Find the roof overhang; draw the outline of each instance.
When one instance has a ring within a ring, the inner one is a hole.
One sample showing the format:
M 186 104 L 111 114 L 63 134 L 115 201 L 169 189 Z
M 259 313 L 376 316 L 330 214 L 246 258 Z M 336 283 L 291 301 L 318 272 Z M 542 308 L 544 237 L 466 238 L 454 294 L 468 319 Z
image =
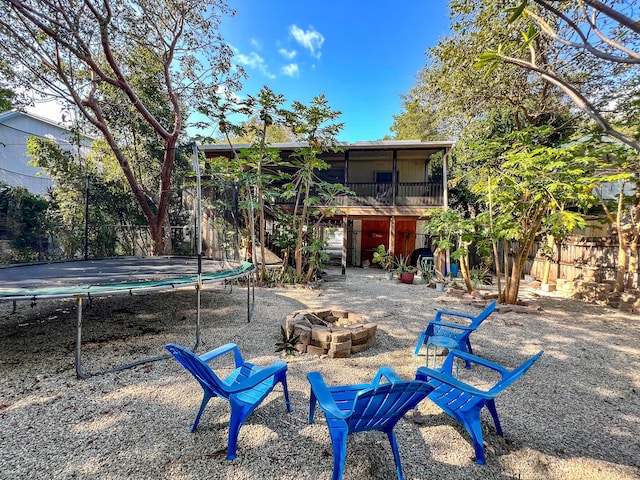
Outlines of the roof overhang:
M 451 141 L 438 141 L 424 142 L 416 140 L 386 140 L 382 141 L 341 142 L 339 142 L 335 145 L 347 151 L 393 151 L 408 150 L 433 151 L 450 150 L 453 146 L 455 142 Z M 199 150 L 212 153 L 218 153 L 222 155 L 232 152 L 232 148 L 227 144 L 211 144 L 198 146 Z M 310 147 L 308 143 L 298 142 L 290 143 L 277 143 L 269 144 L 269 148 L 274 148 L 283 151 L 292 151 L 298 148 Z M 246 144 L 233 145 L 236 150 L 248 148 L 252 145 Z

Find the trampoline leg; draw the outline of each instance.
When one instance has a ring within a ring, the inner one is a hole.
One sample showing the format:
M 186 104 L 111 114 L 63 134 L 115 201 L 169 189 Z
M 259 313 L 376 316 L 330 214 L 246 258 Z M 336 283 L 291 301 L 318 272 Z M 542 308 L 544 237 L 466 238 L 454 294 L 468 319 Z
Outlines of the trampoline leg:
M 247 277 L 247 322 L 249 323 L 252 317 L 254 307 L 255 303 L 255 283 L 253 275 L 249 274 Z
M 194 353 L 199 346 L 200 342 L 200 337 L 201 315 L 201 290 L 203 286 L 200 282 L 196 285 L 197 299 L 197 306 L 196 329 L 196 335 L 195 344 L 192 350 Z
M 75 362 L 75 366 L 77 377 L 83 379 L 88 378 L 91 376 L 82 372 L 81 361 L 82 325 L 82 297 L 77 297 L 77 332 L 76 341 Z

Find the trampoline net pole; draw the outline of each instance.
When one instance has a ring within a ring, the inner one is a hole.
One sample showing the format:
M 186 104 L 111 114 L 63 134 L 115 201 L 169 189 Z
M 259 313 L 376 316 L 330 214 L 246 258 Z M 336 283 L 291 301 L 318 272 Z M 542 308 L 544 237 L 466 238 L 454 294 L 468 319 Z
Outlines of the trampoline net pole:
M 196 315 L 196 337 L 195 344 L 192 350 L 195 352 L 200 343 L 201 302 L 202 276 L 202 200 L 201 177 L 197 144 L 193 143 L 193 163 L 197 181 L 196 188 L 197 189 L 196 220 L 197 226 L 196 230 L 197 240 L 197 255 L 198 263 L 197 267 L 198 273 L 198 281 L 196 287 L 197 306 Z

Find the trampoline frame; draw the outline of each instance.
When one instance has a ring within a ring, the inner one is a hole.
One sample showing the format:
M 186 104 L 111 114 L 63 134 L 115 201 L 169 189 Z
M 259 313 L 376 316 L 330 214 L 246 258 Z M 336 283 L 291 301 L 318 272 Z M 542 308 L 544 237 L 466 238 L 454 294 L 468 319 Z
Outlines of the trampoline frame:
M 145 282 L 135 282 L 65 287 L 58 287 L 55 293 L 39 293 L 46 289 L 40 288 L 26 289 L 22 292 L 15 288 L 0 288 L 0 301 L 14 301 L 14 308 L 17 301 L 29 301 L 34 302 L 38 300 L 69 298 L 75 299 L 77 308 L 76 321 L 75 371 L 78 378 L 88 378 L 95 375 L 115 372 L 151 362 L 170 358 L 170 354 L 147 358 L 126 364 L 98 373 L 87 373 L 83 371 L 81 362 L 82 340 L 83 298 L 90 301 L 92 297 L 127 294 L 132 295 L 136 292 L 149 292 L 194 286 L 196 291 L 196 338 L 192 350 L 196 350 L 200 344 L 201 308 L 201 292 L 206 284 L 225 282 L 247 277 L 247 322 L 250 322 L 255 304 L 255 284 L 254 275 L 256 268 L 253 264 L 246 262 L 241 262 L 239 268 L 211 273 L 201 273 Z M 14 267 L 27 269 L 29 265 L 10 265 L 5 267 L 0 267 L 0 272 Z M 198 258 L 198 269 L 200 270 L 201 258 Z M 75 262 L 83 263 L 84 259 Z M 64 262 L 48 262 L 52 263 L 66 263 Z

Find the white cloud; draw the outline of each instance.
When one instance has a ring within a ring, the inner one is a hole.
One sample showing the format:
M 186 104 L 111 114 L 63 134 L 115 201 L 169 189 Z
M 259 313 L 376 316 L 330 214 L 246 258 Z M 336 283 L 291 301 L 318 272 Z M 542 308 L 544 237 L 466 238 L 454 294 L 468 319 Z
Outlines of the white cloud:
M 260 43 L 257 39 L 253 38 L 250 40 L 250 44 L 255 48 L 261 51 L 262 47 Z
M 315 30 L 313 27 L 306 31 L 293 24 L 290 28 L 290 33 L 298 43 L 309 51 L 311 55 L 319 59 L 322 56 L 320 51 L 325 39 L 323 35 Z
M 281 48 L 277 51 L 279 51 L 280 55 L 287 59 L 292 59 L 296 56 L 297 52 L 298 51 L 294 50 L 289 51 L 284 48 Z
M 283 74 L 290 77 L 298 77 L 300 72 L 298 65 L 294 63 L 293 63 L 283 67 L 282 70 Z
M 249 68 L 257 69 L 259 71 L 268 78 L 271 79 L 277 78 L 274 74 L 270 73 L 267 65 L 262 57 L 255 52 L 252 52 L 248 55 L 237 53 L 235 57 L 238 63 L 245 66 Z

